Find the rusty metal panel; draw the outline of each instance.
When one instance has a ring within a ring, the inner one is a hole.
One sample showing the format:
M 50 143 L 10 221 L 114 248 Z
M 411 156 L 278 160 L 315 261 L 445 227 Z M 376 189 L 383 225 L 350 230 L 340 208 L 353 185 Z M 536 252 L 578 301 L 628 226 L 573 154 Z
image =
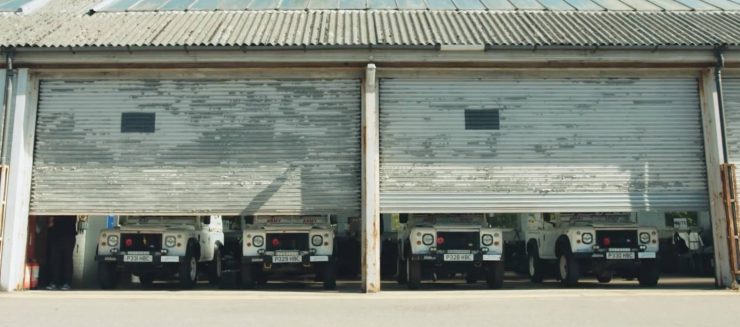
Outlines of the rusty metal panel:
M 169 214 L 200 213 L 235 214 L 359 214 L 360 188 L 360 80 L 342 80 L 287 79 L 279 80 L 41 80 L 32 185 L 31 214 L 133 214 L 146 213 Z M 154 133 L 140 132 L 124 133 L 121 126 L 123 113 L 154 113 Z
M 740 164 L 740 76 L 735 75 L 723 78 L 723 97 L 725 118 L 728 158 L 731 163 Z
M 502 212 L 706 210 L 708 202 L 697 80 L 693 78 L 650 78 L 548 79 L 527 77 L 518 79 L 435 79 L 383 79 L 380 85 L 380 162 L 381 212 Z M 466 130 L 465 117 L 466 110 L 498 109 L 499 130 Z

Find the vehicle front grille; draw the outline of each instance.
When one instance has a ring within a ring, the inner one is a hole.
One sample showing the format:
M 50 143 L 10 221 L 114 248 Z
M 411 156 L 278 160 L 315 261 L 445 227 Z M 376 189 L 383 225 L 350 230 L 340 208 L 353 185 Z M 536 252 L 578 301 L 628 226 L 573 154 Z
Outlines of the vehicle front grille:
M 437 248 L 441 250 L 476 250 L 480 248 L 479 232 L 438 232 L 437 235 L 438 238 L 442 237 L 445 241 L 441 244 L 437 244 Z
M 609 230 L 607 231 L 596 231 L 597 244 L 602 247 L 609 248 L 634 248 L 638 246 L 637 231 L 635 230 Z M 606 244 L 607 237 L 609 240 L 609 245 Z
M 121 245 L 120 248 L 123 251 L 160 251 L 162 247 L 162 234 L 132 234 L 122 234 L 120 242 Z
M 308 233 L 268 233 L 266 240 L 266 247 L 267 251 L 284 250 L 288 250 L 309 251 L 309 237 Z M 274 240 L 278 240 L 278 241 L 274 243 Z

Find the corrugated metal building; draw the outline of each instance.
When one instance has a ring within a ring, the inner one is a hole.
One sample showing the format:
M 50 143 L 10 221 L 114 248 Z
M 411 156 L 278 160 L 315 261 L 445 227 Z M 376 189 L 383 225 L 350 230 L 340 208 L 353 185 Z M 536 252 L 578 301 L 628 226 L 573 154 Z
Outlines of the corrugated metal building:
M 187 214 L 335 214 L 362 218 L 365 241 L 364 290 L 377 291 L 378 213 L 421 213 L 710 211 L 716 245 L 726 240 L 718 167 L 723 160 L 720 105 L 714 77 L 720 52 L 724 60 L 727 137 L 731 159 L 737 157 L 740 98 L 740 51 L 740 2 L 733 0 L 233 0 L 36 0 L 0 2 L 0 38 L 8 87 L 5 164 L 10 166 L 0 277 L 0 288 L 13 291 L 21 280 L 28 215 Z M 715 250 L 718 285 L 731 284 L 726 248 Z

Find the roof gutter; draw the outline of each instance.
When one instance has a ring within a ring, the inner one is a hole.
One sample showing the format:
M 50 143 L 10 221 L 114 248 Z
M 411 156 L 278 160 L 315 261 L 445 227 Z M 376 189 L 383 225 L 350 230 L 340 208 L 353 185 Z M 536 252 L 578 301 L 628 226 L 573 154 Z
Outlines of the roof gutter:
M 723 94 L 722 71 L 725 65 L 725 59 L 724 54 L 727 48 L 726 44 L 715 46 L 714 53 L 716 61 L 714 72 L 715 82 L 716 86 L 719 116 L 719 121 L 722 139 L 723 163 L 727 164 L 729 162 L 726 135 L 726 130 L 724 112 Z

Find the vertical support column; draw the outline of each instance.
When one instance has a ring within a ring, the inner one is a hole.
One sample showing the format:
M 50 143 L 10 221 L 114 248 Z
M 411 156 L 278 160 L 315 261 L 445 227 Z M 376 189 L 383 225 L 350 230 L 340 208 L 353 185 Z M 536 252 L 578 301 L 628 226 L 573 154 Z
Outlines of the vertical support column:
M 378 98 L 378 82 L 376 76 L 376 65 L 368 64 L 362 88 L 362 234 L 362 291 L 366 293 L 380 292 L 380 247 L 379 204 L 379 121 Z
M 35 100 L 37 92 L 37 83 L 31 78 L 27 69 L 18 69 L 14 98 L 13 128 L 10 137 L 10 157 L 7 202 L 4 231 L 5 238 L 0 266 L 0 290 L 7 291 L 12 291 L 22 288 L 25 264 L 31 181 L 36 114 Z
M 704 138 L 705 158 L 706 162 L 710 208 L 710 214 L 712 225 L 712 232 L 714 243 L 715 275 L 715 282 L 718 287 L 733 287 L 735 283 L 730 264 L 727 228 L 727 217 L 724 208 L 722 189 L 723 189 L 719 166 L 724 162 L 722 133 L 721 132 L 719 107 L 716 84 L 714 78 L 714 69 L 707 69 L 702 71 L 700 82 L 700 90 L 702 121 Z

